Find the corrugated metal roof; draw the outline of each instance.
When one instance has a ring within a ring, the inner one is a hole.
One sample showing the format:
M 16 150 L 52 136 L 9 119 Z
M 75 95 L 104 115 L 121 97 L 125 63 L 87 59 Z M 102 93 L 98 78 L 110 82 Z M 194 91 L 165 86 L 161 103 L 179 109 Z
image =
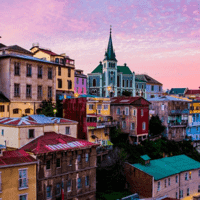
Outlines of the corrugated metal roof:
M 188 100 L 177 97 L 168 96 L 164 96 L 162 97 L 158 97 L 146 99 L 151 102 L 152 101 L 186 101 L 184 102 L 190 101 L 188 98 Z

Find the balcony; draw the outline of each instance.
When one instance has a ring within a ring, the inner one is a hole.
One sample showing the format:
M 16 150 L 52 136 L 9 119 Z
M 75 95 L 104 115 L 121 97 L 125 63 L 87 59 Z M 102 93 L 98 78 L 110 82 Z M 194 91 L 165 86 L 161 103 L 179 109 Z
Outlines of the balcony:
M 172 122 L 172 121 L 168 123 L 168 126 L 171 127 L 186 127 L 188 125 L 188 121 L 186 120 L 181 122 L 175 122 L 177 121 Z
M 87 126 L 90 127 L 94 127 L 98 129 L 98 128 L 102 128 L 116 126 L 118 125 L 118 122 L 116 121 L 104 121 L 100 122 L 87 122 Z
M 177 115 L 185 114 L 189 114 L 189 110 L 187 109 L 183 110 L 172 110 L 168 113 L 170 114 Z
M 18 182 L 19 184 L 18 189 L 20 190 L 29 188 L 28 187 L 28 179 L 19 179 Z

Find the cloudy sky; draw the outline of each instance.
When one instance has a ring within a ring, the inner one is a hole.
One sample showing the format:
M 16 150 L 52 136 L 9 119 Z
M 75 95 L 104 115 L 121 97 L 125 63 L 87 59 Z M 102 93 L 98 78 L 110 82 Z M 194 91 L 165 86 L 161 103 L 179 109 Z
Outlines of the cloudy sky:
M 86 74 L 91 72 L 104 58 L 104 53 L 108 43 L 110 25 L 112 25 L 112 34 L 113 44 L 119 65 L 127 64 L 136 74 L 141 74 L 146 73 L 162 83 L 165 89 L 173 87 L 187 87 L 194 89 L 200 86 L 200 0 L 111 0 L 109 1 L 103 0 L 6 0 L 1 0 L 0 7 L 0 14 L 1 18 L 0 23 L 0 42 L 7 45 L 12 45 L 17 44 L 27 49 L 31 48 L 33 43 L 38 42 L 41 47 L 48 48 L 57 53 L 65 53 L 75 60 L 76 69 L 83 69 Z

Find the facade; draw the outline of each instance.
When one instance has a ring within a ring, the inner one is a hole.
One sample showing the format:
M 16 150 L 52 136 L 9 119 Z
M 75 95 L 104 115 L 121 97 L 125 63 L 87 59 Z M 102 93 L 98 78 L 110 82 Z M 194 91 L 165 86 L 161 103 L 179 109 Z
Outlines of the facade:
M 150 102 L 149 102 L 145 99 L 142 97 L 115 97 L 111 99 L 111 114 L 114 120 L 118 122 L 121 129 L 123 133 L 128 135 L 129 141 L 131 143 L 139 143 L 144 140 L 147 139 L 149 127 L 149 108 Z
M 186 132 L 187 136 L 192 137 L 190 138 L 194 141 L 199 141 L 200 139 L 200 101 L 194 101 L 190 102 L 190 108 L 189 112 L 190 112 L 189 119 L 188 128 L 187 126 Z
M 39 44 L 33 44 L 33 47 L 30 49 L 33 54 L 34 57 L 46 60 L 52 62 L 56 64 L 56 98 L 61 100 L 69 96 L 70 97 L 74 95 L 74 75 L 75 65 L 75 61 L 64 54 L 57 54 L 48 49 L 46 49 L 39 47 Z
M 37 162 L 34 158 L 24 151 L 23 150 L 9 151 L 3 151 L 3 153 L 1 148 L 0 165 L 0 199 L 5 200 L 21 200 L 36 199 L 36 194 L 37 190 L 36 185 L 36 166 Z
M 45 60 L 38 59 L 24 53 L 20 52 L 12 51 L 12 48 L 8 48 L 6 49 L 0 49 L 0 53 L 3 55 L 0 55 L 0 89 L 3 94 L 10 101 L 9 106 L 3 110 L 9 112 L 9 117 L 20 117 L 24 115 L 36 114 L 40 108 L 40 104 L 42 100 L 47 100 L 51 98 L 55 104 L 56 88 L 56 64 Z M 25 53 L 28 50 L 24 50 Z
M 87 94 L 87 76 L 83 74 L 83 70 L 75 70 L 74 81 L 74 93 L 77 93 L 79 95 L 83 94 Z
M 47 117 L 43 115 L 30 115 L 25 117 L 19 118 L 0 118 L 0 144 L 4 144 L 4 141 L 6 141 L 7 146 L 15 148 L 19 148 L 29 142 L 33 140 L 41 135 L 44 135 L 44 132 L 55 131 L 53 132 L 59 133 L 65 135 L 69 135 L 72 137 L 77 138 L 77 126 L 78 122 L 66 119 L 55 117 Z
M 89 74 L 88 75 L 88 80 L 87 86 L 88 84 L 88 90 L 89 94 L 95 95 L 101 97 L 112 97 L 121 96 L 123 91 L 128 91 L 132 93 L 132 96 L 135 96 L 135 73 L 130 70 L 128 66 L 125 63 L 124 66 L 117 66 L 117 61 L 115 53 L 113 49 L 112 39 L 111 34 L 111 30 L 110 32 L 110 36 L 107 49 L 103 62 L 99 62 L 101 63 Z
M 189 113 L 188 104 L 190 100 L 189 100 L 185 98 L 181 98 L 169 96 L 163 96 L 165 97 L 160 97 L 149 99 L 151 103 L 150 108 L 150 117 L 153 115 L 158 115 L 166 129 L 163 135 L 169 139 L 170 140 L 174 140 L 179 141 L 185 139 L 186 133 L 186 128 L 188 124 L 188 117 Z
M 170 92 L 169 90 L 169 95 L 174 95 L 179 96 L 182 97 L 180 96 L 185 96 L 186 93 L 188 89 L 186 88 L 171 88 Z
M 162 96 L 163 91 L 162 87 L 162 83 L 161 83 L 149 76 L 145 74 L 140 74 L 142 75 L 137 75 L 135 76 L 137 80 L 138 79 L 146 82 L 146 98 L 149 99 L 156 97 L 158 97 Z
M 135 93 L 136 91 L 135 96 L 140 96 L 146 98 L 147 98 L 146 89 L 146 81 L 135 78 Z
M 37 199 L 44 199 L 59 200 L 64 199 L 91 200 L 95 200 L 96 194 L 96 148 L 98 145 L 86 141 L 60 134 L 57 134 L 53 132 L 48 132 L 44 134 L 44 135 L 34 139 L 34 140 L 22 147 L 23 150 L 34 154 L 39 162 L 37 169 Z
M 4 95 L 0 90 L 0 117 L 9 117 L 9 110 L 10 100 L 4 96 Z
M 200 98 L 200 88 L 196 90 L 193 90 L 187 89 L 187 91 L 186 91 L 184 96 L 190 99 L 196 99 Z
M 132 164 L 126 163 L 125 166 L 125 171 L 127 184 L 129 188 L 132 193 L 138 193 L 141 198 L 156 198 L 166 196 L 170 198 L 183 199 L 188 200 L 193 199 L 193 195 L 194 196 L 200 195 L 200 163 L 190 158 L 185 155 L 181 155 L 170 157 L 161 158 L 161 159 L 152 160 L 146 155 L 141 156 L 141 162 L 136 164 Z

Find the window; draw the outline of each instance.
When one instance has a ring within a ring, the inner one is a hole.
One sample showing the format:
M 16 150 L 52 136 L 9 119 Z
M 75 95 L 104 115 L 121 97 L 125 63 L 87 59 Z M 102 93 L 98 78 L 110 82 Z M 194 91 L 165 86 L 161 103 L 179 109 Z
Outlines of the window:
M 120 115 L 120 108 L 117 108 L 117 114 Z
M 143 109 L 141 109 L 141 116 L 143 116 L 144 112 L 143 114 Z
M 4 136 L 4 129 L 2 129 L 1 132 L 1 136 Z
M 198 192 L 200 192 L 200 185 L 198 185 Z
M 72 166 L 72 163 L 73 159 L 74 158 L 70 157 L 69 164 L 69 166 Z
M 89 162 L 89 154 L 87 152 L 85 155 L 85 162 Z
M 61 193 L 61 184 L 59 183 L 57 184 L 56 185 L 56 195 L 60 195 Z
M 14 84 L 14 96 L 16 97 L 20 97 L 20 84 Z
M 56 159 L 56 168 L 60 168 L 61 166 L 60 158 Z
M 183 190 L 180 190 L 179 194 L 179 198 L 183 198 Z
M 164 111 L 164 104 L 161 105 L 161 110 Z
M 7 112 L 9 112 L 9 105 L 7 105 Z
M 28 138 L 34 138 L 34 129 L 29 129 L 28 132 Z
M 71 77 L 71 69 L 68 69 L 68 77 Z
M 51 163 L 49 159 L 47 162 L 46 160 L 46 169 L 50 169 L 50 165 Z
M 127 106 L 125 109 L 125 115 L 129 115 L 129 108 Z
M 26 70 L 26 75 L 27 77 L 31 77 L 32 75 L 32 66 L 29 64 L 27 64 L 26 66 L 27 72 Z
M 52 192 L 51 194 L 52 189 L 51 191 L 51 186 L 47 186 L 46 193 L 47 198 L 53 197 L 52 196 Z
M 190 191 L 188 187 L 187 189 L 187 196 L 191 195 L 190 194 Z
M 26 85 L 26 97 L 29 97 L 30 98 L 32 94 L 32 86 L 30 85 Z
M 68 89 L 72 89 L 72 81 L 70 80 L 68 80 Z
M 48 79 L 52 79 L 52 68 L 48 68 Z
M 128 86 L 128 79 L 127 81 L 127 88 Z
M 160 182 L 158 182 L 157 189 L 157 191 L 160 191 Z
M 133 116 L 136 116 L 136 109 L 133 109 Z
M 176 192 L 176 199 L 178 199 L 178 192 Z
M 84 88 L 82 88 L 82 94 L 84 94 Z
M 136 88 L 138 88 L 138 84 L 136 84 Z
M 144 85 L 142 83 L 141 88 L 144 89 Z
M 81 160 L 81 155 L 79 155 L 81 154 L 77 155 L 77 160 L 80 164 Z
M 81 179 L 82 178 L 78 178 L 77 181 L 77 185 L 78 189 L 82 188 Z
M 13 109 L 13 114 L 18 114 L 19 113 L 19 109 Z
M 19 200 L 27 200 L 28 198 L 27 199 L 27 194 L 22 194 L 19 196 Z
M 72 189 L 72 182 L 73 181 L 69 180 L 67 182 L 67 192 L 70 192 Z
M 79 78 L 76 78 L 76 83 L 79 84 Z
M 98 104 L 97 107 L 98 110 L 101 110 L 102 109 L 102 105 L 100 104 Z
M 38 66 L 38 78 L 42 78 L 42 66 Z
M 58 75 L 61 76 L 61 66 L 58 66 Z
M 176 180 L 176 183 L 178 183 L 178 175 L 176 175 L 176 179 L 175 177 Z
M 25 114 L 30 114 L 30 108 L 26 108 L 28 109 L 25 109 Z
M 62 79 L 58 79 L 58 88 L 62 88 Z
M 130 80 L 130 87 L 132 87 L 132 80 Z
M 151 85 L 151 91 L 154 91 L 154 85 Z
M 170 187 L 170 178 L 168 178 L 168 184 Z
M 125 129 L 126 129 L 126 121 L 122 121 L 122 128 Z
M 123 87 L 125 87 L 125 80 L 123 80 Z
M 65 127 L 65 133 L 66 135 L 70 135 L 70 127 Z
M 190 170 L 189 174 L 189 178 L 191 181 L 192 176 L 192 172 Z
M 196 131 L 198 131 L 198 126 L 196 126 Z
M 21 169 L 23 170 L 19 170 L 19 186 L 20 190 L 22 188 L 27 188 L 28 186 L 27 171 L 27 169 Z
M 188 180 L 188 173 L 185 173 L 185 180 Z
M 167 179 L 165 179 L 165 189 L 167 186 Z
M 93 79 L 93 87 L 97 86 L 96 85 L 96 79 Z
M 93 104 L 89 104 L 89 110 L 93 110 Z
M 104 110 L 108 110 L 108 104 L 105 104 L 104 106 Z
M 55 63 L 59 63 L 59 58 L 55 58 Z
M 16 76 L 20 76 L 20 63 L 15 62 L 14 65 L 14 75 Z
M 159 86 L 159 91 L 161 91 L 161 86 Z
M 0 112 L 4 112 L 4 105 L 0 105 Z
M 200 169 L 198 172 L 199 178 L 200 176 Z
M 131 123 L 131 130 L 135 130 L 135 123 Z
M 85 179 L 85 186 L 89 186 L 89 176 L 86 176 Z
M 42 98 L 43 94 L 42 90 L 42 86 L 40 84 L 38 87 L 38 95 L 37 93 L 38 97 L 38 98 Z
M 84 85 L 84 79 L 82 77 L 82 85 Z
M 48 98 L 52 98 L 52 87 L 49 87 L 48 85 Z
M 120 78 L 121 77 L 117 76 L 117 87 L 120 87 Z
M 144 121 L 142 124 L 142 129 L 145 130 L 146 128 L 146 123 Z

